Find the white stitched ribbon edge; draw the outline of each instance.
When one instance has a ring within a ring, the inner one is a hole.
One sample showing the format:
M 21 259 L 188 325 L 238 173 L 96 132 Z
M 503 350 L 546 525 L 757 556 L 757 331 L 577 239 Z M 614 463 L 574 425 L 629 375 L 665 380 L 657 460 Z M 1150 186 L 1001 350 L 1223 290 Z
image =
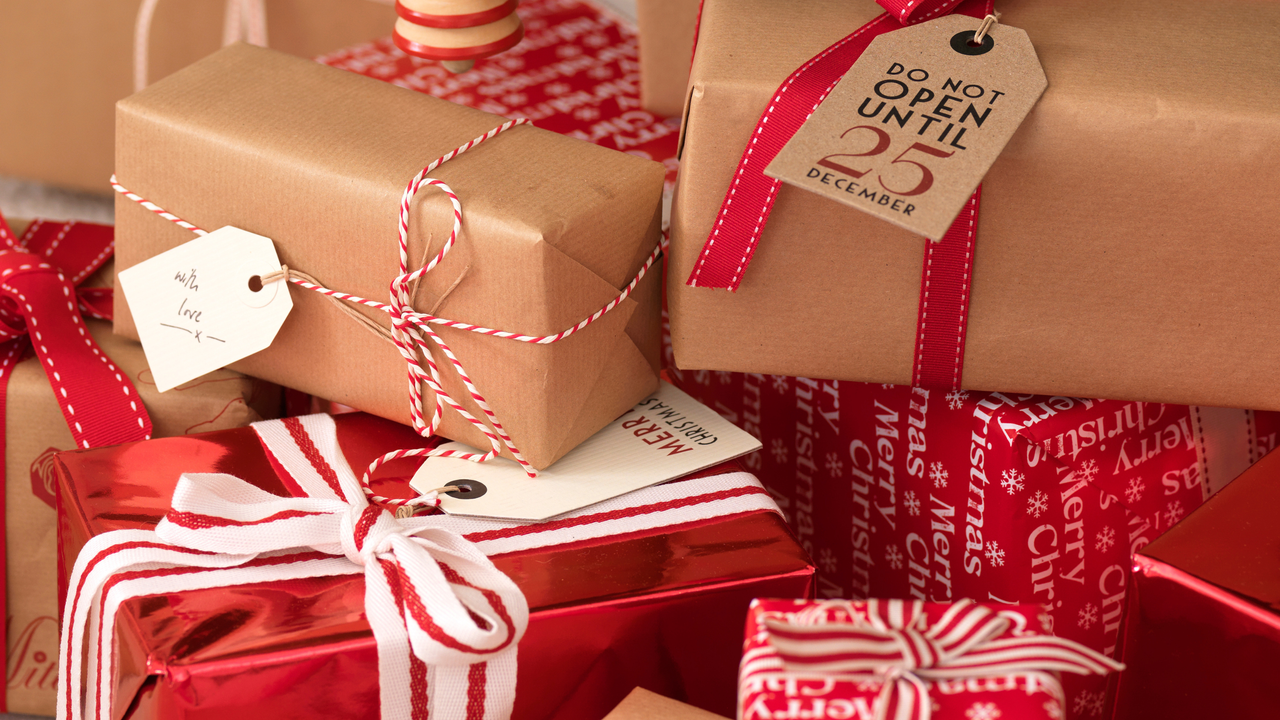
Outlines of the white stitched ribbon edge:
M 745 473 L 733 473 L 640 490 L 539 524 L 440 516 L 400 518 L 368 502 L 360 483 L 338 450 L 334 422 L 327 414 L 254 424 L 265 447 L 309 497 L 282 498 L 226 474 L 183 474 L 174 493 L 172 508 L 154 531 L 120 530 L 93 537 L 82 550 L 71 575 L 60 643 L 57 716 L 71 720 L 110 718 L 116 674 L 115 617 L 121 604 L 132 598 L 277 580 L 363 574 L 366 582 L 365 611 L 377 644 L 382 718 L 448 720 L 509 718 L 515 695 L 517 644 L 527 625 L 529 611 L 522 593 L 486 556 L 753 512 L 779 510 L 755 478 Z M 425 680 L 427 693 L 415 692 L 415 677 Z

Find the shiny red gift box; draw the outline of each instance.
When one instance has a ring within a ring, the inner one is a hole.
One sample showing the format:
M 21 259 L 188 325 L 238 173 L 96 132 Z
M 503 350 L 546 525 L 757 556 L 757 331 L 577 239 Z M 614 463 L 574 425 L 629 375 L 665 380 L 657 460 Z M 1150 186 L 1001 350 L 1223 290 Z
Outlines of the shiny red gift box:
M 1280 511 L 1280 453 L 1265 458 L 1179 524 L 1136 554 L 1128 592 L 1128 614 L 1122 656 L 1129 669 L 1121 675 L 1118 691 L 1116 718 L 1158 717 L 1167 720 L 1199 718 L 1262 718 L 1280 715 L 1280 578 L 1280 529 L 1275 520 Z
M 811 596 L 813 567 L 776 513 L 752 513 L 622 536 L 494 556 L 493 562 L 516 582 L 528 599 L 532 618 L 520 646 L 515 718 L 598 720 L 638 685 L 725 715 L 733 710 L 742 625 L 750 600 L 758 595 Z M 359 575 L 240 586 L 141 598 L 123 605 L 117 624 L 119 637 L 114 718 L 200 718 L 365 717 L 378 711 L 378 677 L 374 641 L 363 613 L 364 581 Z M 152 529 L 166 511 L 180 473 L 218 472 L 232 474 L 276 495 L 290 495 L 252 429 L 239 429 L 62 454 L 58 459 L 60 593 L 65 600 L 66 582 L 78 552 L 89 538 L 114 529 Z M 340 449 L 354 468 L 388 451 L 424 444 L 410 429 L 364 414 L 336 417 Z M 385 495 L 406 497 L 413 463 L 403 462 L 404 476 L 375 478 L 375 489 Z

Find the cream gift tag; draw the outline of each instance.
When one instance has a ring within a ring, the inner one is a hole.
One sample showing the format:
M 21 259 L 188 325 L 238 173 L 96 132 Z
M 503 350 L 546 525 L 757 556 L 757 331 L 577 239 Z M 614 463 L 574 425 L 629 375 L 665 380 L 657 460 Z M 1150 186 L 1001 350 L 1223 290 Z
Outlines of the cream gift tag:
M 981 22 L 965 15 L 952 15 L 878 36 L 765 170 L 767 175 L 847 204 L 934 240 L 940 240 L 1048 84 L 1028 35 L 1022 30 L 995 22 L 979 45 L 972 42 Z
M 143 349 L 158 389 L 164 391 L 249 356 L 270 346 L 293 305 L 285 280 L 262 284 L 259 277 L 281 269 L 280 262 L 270 239 L 228 225 L 147 260 L 119 273 L 119 282 L 136 324 Z
M 669 383 L 663 382 L 657 392 L 531 479 L 517 463 L 501 457 L 481 464 L 457 458 L 433 457 L 424 462 L 410 484 L 419 493 L 450 485 L 466 489 L 461 492 L 440 494 L 441 508 L 448 514 L 524 520 L 542 520 L 688 474 L 759 449 L 760 442 Z M 468 449 L 458 442 L 451 445 L 459 449 Z

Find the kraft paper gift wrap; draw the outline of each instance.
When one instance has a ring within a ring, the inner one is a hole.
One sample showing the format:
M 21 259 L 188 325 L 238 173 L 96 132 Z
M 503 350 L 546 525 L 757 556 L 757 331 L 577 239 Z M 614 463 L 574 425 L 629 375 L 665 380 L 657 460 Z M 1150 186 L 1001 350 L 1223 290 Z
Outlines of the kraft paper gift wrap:
M 108 180 L 113 170 L 114 103 L 134 92 L 134 49 L 136 20 L 143 0 L 40 0 L 36 2 L 7 2 L 0 6 L 0 95 L 10 99 L 0 139 L 0 174 L 106 195 L 111 192 Z M 374 0 L 254 0 L 265 7 L 267 39 L 271 47 L 305 58 L 338 48 L 390 34 L 396 19 L 393 2 Z M 158 0 L 148 41 L 148 76 L 153 82 L 219 49 L 223 39 L 225 13 L 240 0 Z
M 1280 228 L 1280 156 L 1266 149 L 1280 146 L 1280 6 L 1274 3 L 1125 0 L 1100 9 L 1086 0 L 1000 2 L 1001 22 L 1027 31 L 1048 79 L 1048 88 L 985 177 L 977 230 L 962 379 L 963 388 L 1230 407 L 1280 409 L 1280 386 L 1271 379 L 1280 340 L 1280 301 L 1270 269 L 1280 262 L 1280 245 L 1260 241 Z M 686 286 L 756 124 L 777 88 L 799 66 L 884 11 L 872 0 L 813 0 L 800 12 L 788 0 L 706 0 L 702 13 L 674 207 L 668 284 L 675 358 L 678 367 L 911 384 L 925 240 L 869 215 L 784 184 L 738 292 Z M 1208 26 L 1222 42 L 1187 42 Z
M 501 124 L 503 119 L 361 76 L 242 44 L 225 49 L 118 104 L 117 175 L 121 185 L 202 228 L 231 225 L 271 238 L 283 264 L 310 274 L 331 289 L 385 301 L 398 264 L 397 216 L 405 186 L 428 163 Z M 529 335 L 552 335 L 576 324 L 612 300 L 634 278 L 658 243 L 664 169 L 660 164 L 527 126 L 518 126 L 445 163 L 432 173 L 456 192 L 464 213 L 457 246 L 417 287 L 415 308 L 441 317 Z M 550 345 L 524 343 L 448 328 L 438 330 L 532 466 L 543 469 L 657 388 L 660 279 L 651 272 L 622 304 L 573 337 Z M 393 343 L 377 338 L 318 294 L 292 286 L 294 309 L 269 348 L 231 366 L 235 369 L 400 422 L 411 420 L 404 360 Z M 193 239 L 194 235 L 121 195 L 117 200 L 117 271 Z M 441 249 L 453 223 L 448 197 L 428 187 L 413 200 L 409 226 L 409 266 L 415 269 Z M 488 440 L 459 415 L 447 410 L 440 434 L 487 450 Z M 476 416 L 483 415 L 446 362 L 444 387 Z M 124 297 L 116 295 L 116 332 L 137 336 Z M 382 311 L 355 306 L 386 328 L 390 322 Z M 434 399 L 424 387 L 428 414 Z
M 732 714 L 742 627 L 750 600 L 759 595 L 810 596 L 813 568 L 778 514 L 765 510 L 496 555 L 492 562 L 517 584 L 531 608 L 529 627 L 519 645 L 515 720 L 599 720 L 638 684 L 719 714 Z M 365 585 L 363 574 L 265 583 L 140 598 L 127 602 L 119 618 L 115 718 L 197 718 L 366 717 L 377 712 L 379 679 L 374 640 L 364 614 Z M 110 530 L 152 528 L 168 510 L 180 473 L 226 472 L 280 497 L 298 493 L 296 481 L 251 427 L 73 453 L 59 456 L 61 579 L 64 583 L 80 549 L 89 538 Z M 335 416 L 338 448 L 354 469 L 388 450 L 426 443 L 408 428 L 362 413 Z M 415 463 L 387 465 L 374 479 L 374 490 L 389 497 L 407 497 Z M 711 477 L 738 470 L 727 463 L 689 477 Z M 500 537 L 535 526 L 504 527 L 489 533 Z

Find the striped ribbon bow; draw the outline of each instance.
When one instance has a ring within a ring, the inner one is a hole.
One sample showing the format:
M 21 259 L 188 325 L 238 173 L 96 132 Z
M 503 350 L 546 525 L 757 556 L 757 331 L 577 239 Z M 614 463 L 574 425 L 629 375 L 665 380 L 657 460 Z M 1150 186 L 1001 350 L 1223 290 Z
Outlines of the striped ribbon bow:
M 875 720 L 930 720 L 933 711 L 926 681 L 993 677 L 1031 673 L 1061 696 L 1061 685 L 1052 673 L 1101 674 L 1124 669 L 1122 664 L 1070 640 L 1040 633 L 1026 627 L 1026 617 L 1018 612 L 994 609 L 967 599 L 952 604 L 937 622 L 929 624 L 923 601 L 866 600 L 864 622 L 856 609 L 848 614 L 856 620 L 851 623 L 832 623 L 806 621 L 803 614 L 792 620 L 765 618 L 770 643 L 787 672 L 858 679 L 870 677 L 884 681 L 876 706 Z
M 279 497 L 223 473 L 183 475 L 175 491 L 170 510 L 154 530 L 120 530 L 97 535 L 81 550 L 69 581 L 60 645 L 58 681 L 58 718 L 81 720 L 88 713 L 97 720 L 112 717 L 115 664 L 115 612 L 130 598 L 271 581 L 358 574 L 366 578 L 365 613 L 377 646 L 381 718 L 399 720 L 497 720 L 511 715 L 516 689 L 516 647 L 528 624 L 528 603 L 516 584 L 492 564 L 488 556 L 618 535 L 746 513 L 778 510 L 757 479 L 741 472 L 644 489 L 539 524 L 435 515 L 400 519 L 370 503 L 339 449 L 335 424 L 328 414 L 254 424 L 266 451 L 305 497 Z

